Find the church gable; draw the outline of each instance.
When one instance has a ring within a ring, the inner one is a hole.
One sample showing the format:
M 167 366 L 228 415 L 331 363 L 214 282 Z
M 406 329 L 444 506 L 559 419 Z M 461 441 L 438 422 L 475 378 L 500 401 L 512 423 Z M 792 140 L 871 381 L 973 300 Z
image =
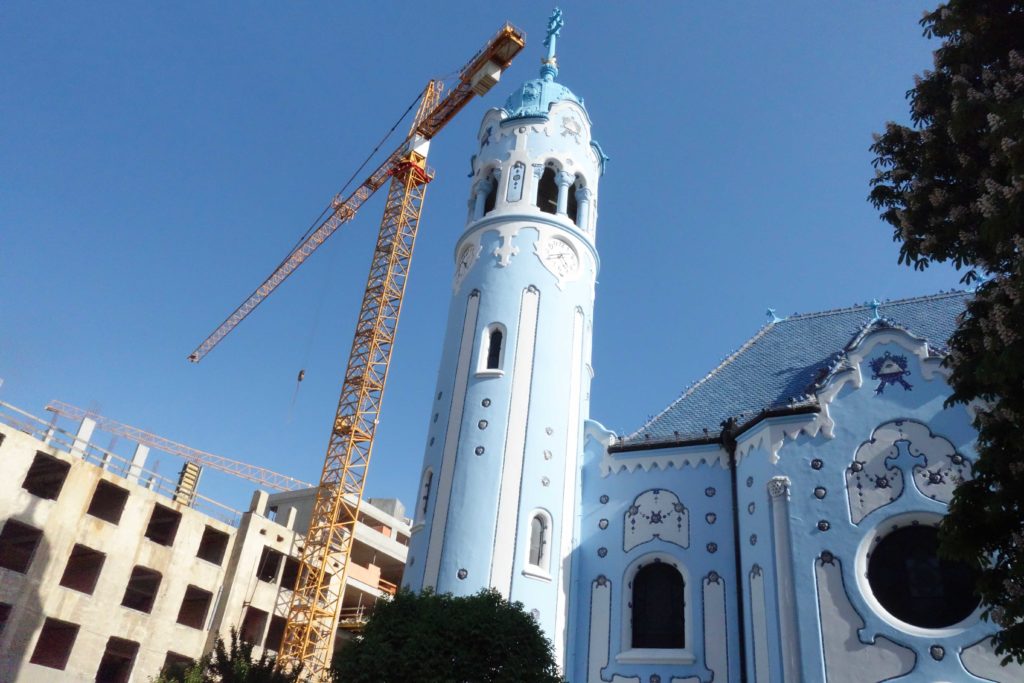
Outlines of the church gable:
M 814 394 L 836 370 L 845 352 L 882 320 L 928 342 L 932 351 L 943 351 L 969 296 L 967 292 L 952 292 L 929 296 L 808 314 L 773 320 L 705 377 L 687 389 L 678 399 L 636 431 L 620 439 L 613 450 L 625 450 L 659 444 L 690 441 L 719 435 L 723 420 L 734 417 L 741 426 L 752 422 L 761 416 L 815 407 Z

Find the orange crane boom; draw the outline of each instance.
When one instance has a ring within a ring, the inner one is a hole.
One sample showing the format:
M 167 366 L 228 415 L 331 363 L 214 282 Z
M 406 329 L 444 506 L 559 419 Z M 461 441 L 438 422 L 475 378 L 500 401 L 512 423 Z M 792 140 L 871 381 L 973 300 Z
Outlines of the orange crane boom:
M 125 424 L 84 409 L 59 401 L 54 400 L 47 405 L 45 410 L 72 420 L 80 420 L 87 417 L 93 419 L 99 428 L 111 434 L 124 437 L 143 445 L 163 452 L 178 456 L 187 461 L 247 480 L 267 489 L 282 491 L 313 487 L 313 484 L 254 465 L 205 452 Z
M 309 680 L 324 681 L 329 670 L 350 555 L 393 346 L 427 184 L 432 176 L 426 165 L 428 143 L 474 96 L 487 92 L 526 44 L 522 31 L 506 23 L 460 71 L 456 85 L 442 98 L 443 84 L 436 80 L 428 82 L 408 137 L 355 191 L 345 198 L 335 197 L 329 208 L 330 215 L 286 257 L 279 267 L 188 358 L 197 363 L 345 222 L 351 220 L 362 204 L 390 178 L 391 182 L 366 285 L 312 515 L 300 559 L 300 567 L 279 652 L 282 661 L 301 665 Z M 341 566 L 340 575 L 332 578 L 329 567 Z

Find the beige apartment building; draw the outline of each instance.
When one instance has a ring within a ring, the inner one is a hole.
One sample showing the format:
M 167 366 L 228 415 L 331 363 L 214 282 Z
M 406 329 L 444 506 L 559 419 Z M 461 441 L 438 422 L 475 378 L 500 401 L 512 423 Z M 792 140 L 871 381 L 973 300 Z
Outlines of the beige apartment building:
M 261 649 L 277 650 L 298 566 L 298 557 L 316 489 L 271 494 L 256 490 L 248 510 L 239 512 L 198 494 L 193 488 L 200 472 L 190 463 L 175 482 L 144 469 L 144 450 L 129 460 L 97 446 L 88 422 L 73 433 L 0 402 L 0 683 L 96 682 L 101 683 L 143 683 L 155 677 L 164 665 L 197 658 L 209 650 L 218 634 L 226 637 L 232 626 Z M 399 500 L 386 499 L 364 502 L 352 554 L 337 638 L 346 638 L 362 624 L 377 598 L 394 592 L 401 582 L 409 537 L 409 521 Z M 336 582 L 341 567 L 333 567 Z

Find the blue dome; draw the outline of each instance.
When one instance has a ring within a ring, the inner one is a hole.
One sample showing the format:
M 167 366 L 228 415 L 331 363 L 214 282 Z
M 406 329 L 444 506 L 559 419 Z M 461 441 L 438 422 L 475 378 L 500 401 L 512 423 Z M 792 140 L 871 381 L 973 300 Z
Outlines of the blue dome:
M 508 114 L 509 119 L 536 117 L 546 117 L 552 104 L 559 101 L 569 101 L 574 102 L 582 106 L 582 101 L 573 94 L 568 88 L 552 79 L 544 77 L 525 81 L 522 86 L 513 92 L 506 101 L 503 108 Z

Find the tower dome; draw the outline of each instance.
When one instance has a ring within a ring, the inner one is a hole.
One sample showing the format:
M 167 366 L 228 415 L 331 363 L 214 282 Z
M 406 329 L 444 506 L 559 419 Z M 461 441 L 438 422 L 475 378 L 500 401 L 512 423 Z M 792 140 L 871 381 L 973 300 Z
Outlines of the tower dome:
M 558 74 L 556 51 L 556 41 L 563 24 L 561 11 L 556 9 L 549 20 L 548 31 L 544 44 L 548 49 L 547 56 L 543 58 L 539 77 L 525 82 L 517 90 L 510 94 L 503 107 L 508 119 L 547 117 L 552 104 L 561 101 L 571 101 L 583 107 L 583 101 L 575 96 L 567 87 L 555 81 Z

